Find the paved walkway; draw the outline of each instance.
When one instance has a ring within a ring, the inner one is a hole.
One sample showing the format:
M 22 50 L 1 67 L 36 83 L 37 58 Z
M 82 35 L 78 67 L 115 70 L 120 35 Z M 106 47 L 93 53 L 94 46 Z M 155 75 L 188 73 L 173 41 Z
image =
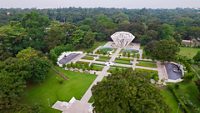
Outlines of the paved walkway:
M 107 76 L 107 71 L 110 67 L 109 66 L 105 66 L 102 71 L 102 72 L 98 74 L 96 79 L 94 81 L 90 86 L 86 92 L 81 99 L 82 102 L 88 102 L 92 95 L 91 89 L 94 85 L 98 84 L 96 83 L 99 82 L 105 77 L 103 76 Z
M 96 48 L 93 52 L 94 55 L 98 50 L 99 49 L 103 46 L 100 46 Z
M 116 53 L 113 53 L 110 60 L 108 61 L 113 62 L 114 62 L 116 57 L 117 57 L 121 50 L 121 48 L 116 48 L 118 49 L 114 52 Z
M 160 63 L 162 62 L 158 61 L 157 62 L 157 67 L 158 71 L 159 81 L 157 82 L 161 82 L 161 80 L 165 80 L 168 79 L 168 76 L 164 65 Z
M 86 92 L 83 96 L 80 101 L 83 102 L 87 103 L 88 102 L 92 95 L 91 89 L 95 84 L 96 86 L 97 82 L 99 82 L 105 77 L 103 76 L 107 76 L 108 72 L 107 74 L 107 70 L 111 67 L 109 66 L 105 66 L 101 72 L 101 73 L 98 74 L 97 77 L 90 86 Z M 117 56 L 121 50 L 121 48 L 119 48 L 114 52 L 116 53 L 113 53 L 111 57 L 110 62 L 114 61 Z M 100 63 L 104 63 L 105 65 L 105 62 L 93 61 L 92 62 L 96 63 L 94 62 L 98 63 L 96 62 Z M 79 61 L 83 60 L 81 61 L 87 61 L 85 62 L 90 61 L 91 63 L 91 60 L 84 60 L 82 59 Z

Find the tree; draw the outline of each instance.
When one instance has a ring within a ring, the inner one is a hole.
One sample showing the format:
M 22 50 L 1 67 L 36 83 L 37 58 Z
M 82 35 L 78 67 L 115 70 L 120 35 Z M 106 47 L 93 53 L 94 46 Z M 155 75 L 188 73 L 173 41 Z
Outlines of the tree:
M 50 67 L 51 67 L 51 62 L 47 59 L 48 58 L 44 56 L 39 52 L 37 51 L 32 48 L 29 47 L 29 48 L 23 50 L 18 53 L 16 57 L 17 57 L 20 62 L 26 62 L 26 67 L 28 67 L 27 69 L 29 73 L 27 73 L 31 75 L 29 79 L 29 77 L 26 79 L 32 82 L 42 82 L 46 77 Z
M 45 41 L 46 47 L 48 51 L 52 49 L 56 46 L 61 45 L 66 43 L 66 34 L 64 28 L 59 22 L 53 21 L 50 26 L 48 30 L 47 31 L 47 36 L 45 37 Z
M 18 53 L 17 52 L 21 50 L 26 46 L 24 42 L 27 40 L 27 34 L 25 30 L 21 25 L 22 24 L 15 22 L 17 23 L 11 22 L 10 24 L 0 27 L 0 60 L 4 60 L 9 57 L 13 56 Z
M 157 88 L 152 84 L 150 82 L 147 78 L 139 73 L 137 73 L 131 70 L 127 70 L 123 71 L 119 71 L 118 73 L 113 73 L 112 76 L 108 76 L 105 80 L 99 83 L 95 86 L 92 88 L 92 92 L 94 100 L 94 104 L 93 102 L 95 112 L 98 113 L 153 113 L 151 112 L 158 113 L 162 113 L 169 112 L 169 108 L 168 107 L 164 101 L 162 96 Z
M 9 109 L 19 104 L 18 103 L 18 102 L 20 98 L 19 98 L 25 87 L 25 83 L 22 78 L 19 78 L 21 77 L 15 75 L 15 73 L 9 73 L 3 70 L 1 70 L 0 73 L 0 82 L 1 80 L 0 84 L 1 88 L 0 86 L 0 109 L 1 107 L 0 111 L 5 109 Z
M 62 52 L 70 51 L 74 50 L 74 47 L 70 44 L 66 45 L 63 45 L 57 46 L 54 48 L 50 50 L 50 57 L 53 62 L 56 63 L 57 61 L 58 56 L 61 55 Z
M 82 30 L 76 30 L 72 35 L 71 42 L 76 48 L 80 47 L 80 43 L 81 44 L 85 34 L 86 33 Z
M 84 48 L 88 48 L 92 47 L 95 41 L 95 33 L 94 33 L 90 31 L 89 31 L 87 32 L 86 32 L 82 42 L 82 44 Z
M 163 40 L 159 41 L 153 41 L 147 44 L 144 49 L 147 55 L 151 57 L 153 59 L 155 59 L 165 61 L 170 61 L 175 59 L 177 54 L 180 50 L 179 46 L 177 42 L 172 40 Z
M 199 63 L 200 61 L 200 51 L 197 52 L 197 53 L 193 58 L 195 62 Z
M 174 29 L 171 25 L 167 24 L 163 24 L 161 27 L 159 34 L 160 33 L 159 35 L 161 39 L 173 39 L 174 31 Z
M 25 14 L 21 21 L 22 26 L 25 28 L 28 33 L 28 38 L 29 36 L 30 41 L 26 42 L 32 47 L 38 50 L 43 50 L 44 48 L 45 43 L 44 45 L 44 43 L 45 31 L 48 26 L 49 26 L 50 20 L 49 21 L 48 17 L 42 15 L 37 12 L 33 12 Z

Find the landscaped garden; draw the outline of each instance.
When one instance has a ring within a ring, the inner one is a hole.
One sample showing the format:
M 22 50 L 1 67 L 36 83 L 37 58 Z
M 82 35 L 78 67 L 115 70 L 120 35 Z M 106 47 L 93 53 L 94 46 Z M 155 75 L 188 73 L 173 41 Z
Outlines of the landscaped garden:
M 137 57 L 137 59 L 139 54 L 138 51 L 130 49 L 123 49 L 120 54 L 125 57 Z
M 156 68 L 157 67 L 156 63 L 152 61 L 144 61 L 140 60 L 137 62 L 140 62 L 135 65 L 140 66 L 147 67 Z
M 82 58 L 83 59 L 90 60 L 94 60 L 94 57 L 96 57 L 91 55 L 87 55 Z
M 98 61 L 106 62 L 110 60 L 110 57 L 106 56 L 99 56 L 99 58 L 95 60 Z
M 115 61 L 116 63 L 125 64 L 130 64 L 130 61 L 133 59 L 127 58 L 116 58 Z
M 123 70 L 127 69 L 127 68 L 119 66 L 111 66 L 108 71 L 109 72 L 111 73 Z
M 102 47 L 98 50 L 97 51 L 96 53 L 98 54 L 102 54 L 105 55 L 110 53 L 108 52 L 115 51 L 113 50 L 115 49 L 106 47 Z
M 92 64 L 91 67 L 92 70 L 101 71 L 103 69 L 104 65 L 98 64 Z
M 136 68 L 135 71 L 141 73 L 145 76 L 150 79 L 154 79 L 154 80 L 158 81 L 159 77 L 158 79 L 158 71 L 150 70 L 142 69 Z
M 90 85 L 96 77 L 95 75 L 88 74 L 76 72 L 67 71 L 61 68 L 56 67 L 56 69 L 63 73 L 68 79 L 69 80 L 65 80 L 63 79 L 52 70 L 48 73 L 48 78 L 42 83 L 35 85 L 29 85 L 26 89 L 23 95 L 22 102 L 23 103 L 30 105 L 33 105 L 38 104 L 42 106 L 42 112 L 45 113 L 58 113 L 60 112 L 56 110 L 51 108 L 51 107 L 57 100 L 64 101 L 68 101 L 73 97 L 75 97 L 77 99 L 81 99 L 81 98 Z

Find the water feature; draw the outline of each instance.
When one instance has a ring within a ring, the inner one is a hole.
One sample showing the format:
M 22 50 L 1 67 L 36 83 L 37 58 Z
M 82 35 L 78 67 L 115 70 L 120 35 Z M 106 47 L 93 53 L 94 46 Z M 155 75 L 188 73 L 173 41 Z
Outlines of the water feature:
M 173 63 L 166 63 L 165 65 L 168 76 L 168 79 L 174 80 L 181 79 L 183 75 L 182 76 L 182 72 L 179 66 Z

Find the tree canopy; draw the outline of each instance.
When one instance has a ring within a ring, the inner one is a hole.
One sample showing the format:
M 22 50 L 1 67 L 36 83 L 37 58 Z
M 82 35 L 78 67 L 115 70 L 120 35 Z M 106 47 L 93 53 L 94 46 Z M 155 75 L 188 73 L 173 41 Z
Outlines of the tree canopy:
M 164 113 L 169 112 L 169 108 L 168 107 L 164 101 L 159 91 L 154 85 L 150 83 L 149 79 L 145 78 L 145 76 L 141 73 L 137 73 L 131 70 L 126 70 L 121 72 L 115 73 L 110 76 L 109 76 L 104 80 L 92 88 L 92 92 L 94 100 L 94 104 L 93 102 L 95 112 L 98 113 L 153 113 L 151 112 L 158 113 Z
M 155 59 L 165 61 L 171 61 L 175 59 L 177 54 L 180 50 L 179 45 L 176 41 L 172 40 L 162 40 L 158 41 L 153 41 L 147 44 L 144 49 L 147 55 L 148 55 L 153 59 Z

